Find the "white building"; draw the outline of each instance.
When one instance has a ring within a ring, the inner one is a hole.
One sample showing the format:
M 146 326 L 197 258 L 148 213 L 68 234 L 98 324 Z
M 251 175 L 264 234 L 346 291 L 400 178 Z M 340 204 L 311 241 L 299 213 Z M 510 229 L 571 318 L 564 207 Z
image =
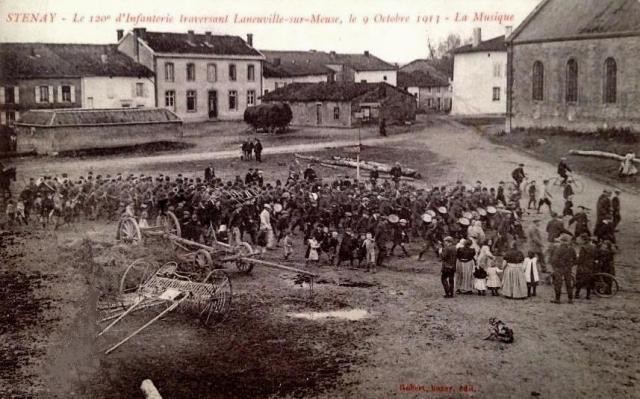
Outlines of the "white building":
M 482 42 L 480 28 L 474 28 L 473 43 L 457 48 L 454 53 L 454 62 L 452 108 L 452 115 L 504 115 L 506 111 L 507 63 L 507 52 L 505 44 L 505 36 L 501 36 Z
M 212 35 L 210 31 L 203 34 L 196 34 L 192 31 L 184 33 L 149 32 L 144 28 L 137 28 L 123 36 L 122 30 L 118 31 L 118 49 L 132 58 L 154 71 L 156 87 L 154 95 L 157 106 L 170 109 L 186 122 L 217 120 L 235 120 L 242 119 L 246 107 L 256 104 L 262 91 L 262 64 L 265 56 L 252 47 L 252 35 L 248 33 L 246 42 L 238 36 Z

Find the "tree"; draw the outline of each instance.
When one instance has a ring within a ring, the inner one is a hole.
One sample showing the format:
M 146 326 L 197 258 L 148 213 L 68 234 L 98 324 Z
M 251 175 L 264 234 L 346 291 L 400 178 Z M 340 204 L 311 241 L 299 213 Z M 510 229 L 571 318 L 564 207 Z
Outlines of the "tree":
M 457 34 L 449 34 L 444 41 L 439 43 L 437 49 L 437 54 L 436 52 L 438 58 L 451 57 L 454 49 L 462 45 L 462 41 L 461 37 Z

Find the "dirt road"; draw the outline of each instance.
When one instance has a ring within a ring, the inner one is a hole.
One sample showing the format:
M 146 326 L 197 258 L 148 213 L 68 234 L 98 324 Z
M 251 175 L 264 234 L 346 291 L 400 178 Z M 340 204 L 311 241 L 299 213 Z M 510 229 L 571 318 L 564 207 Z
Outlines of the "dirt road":
M 21 239 L 20 250 L 13 251 L 4 282 L 14 275 L 21 288 L 26 280 L 18 273 L 41 273 L 47 284 L 27 290 L 30 297 L 46 299 L 56 311 L 39 311 L 27 333 L 10 330 L 11 338 L 19 341 L 20 353 L 33 353 L 24 374 L 31 374 L 38 397 L 135 397 L 141 379 L 151 378 L 166 397 L 224 398 L 228 397 L 497 398 L 569 398 L 634 397 L 640 379 L 640 317 L 638 313 L 640 278 L 638 270 L 640 197 L 623 192 L 617 272 L 623 290 L 612 299 L 577 300 L 574 305 L 548 303 L 553 295 L 550 286 L 539 287 L 538 297 L 517 302 L 498 297 L 457 296 L 453 299 L 442 299 L 438 260 L 429 256 L 427 263 L 396 257 L 377 274 L 329 266 L 318 268 L 322 282 L 316 285 L 316 299 L 309 303 L 289 276 L 258 268 L 251 277 L 233 275 L 234 306 L 230 321 L 210 332 L 179 316 L 169 318 L 113 356 L 104 357 L 96 346 L 79 330 L 96 328 L 86 316 L 89 292 L 95 289 L 96 276 L 91 265 L 79 261 L 72 250 L 64 249 L 67 241 L 88 237 L 95 241 L 112 241 L 115 225 L 93 225 L 86 223 Z M 517 163 L 524 162 L 527 173 L 536 180 L 554 175 L 556 167 L 491 143 L 462 126 L 446 121 L 417 133 L 365 140 L 370 154 L 388 162 L 396 158 L 420 171 L 430 185 L 460 179 L 472 185 L 477 179 L 494 186 L 499 180 L 506 180 Z M 21 171 L 81 174 L 92 167 L 110 171 L 169 170 L 176 168 L 198 168 L 212 157 L 234 158 L 235 150 L 201 154 L 166 154 L 155 157 L 132 157 L 113 163 L 113 158 L 22 161 Z M 329 144 L 293 143 L 287 146 L 268 148 L 265 173 L 283 173 L 278 162 L 285 152 L 320 151 Z M 360 309 L 369 312 L 364 320 L 319 319 L 311 320 L 291 318 L 291 312 L 333 311 L 341 309 Z M 509 345 L 486 341 L 489 317 L 499 317 L 515 329 L 516 342 Z M 586 192 L 576 196 L 575 203 L 593 207 L 604 186 L 581 175 Z M 236 175 L 238 165 L 221 168 L 223 177 Z M 143 319 L 132 318 L 118 333 L 139 325 Z M 352 145 L 353 140 L 330 140 L 334 146 Z M 303 259 L 303 246 L 297 243 L 295 261 Z M 341 171 L 322 170 L 326 178 Z M 418 244 L 411 244 L 409 253 L 416 254 Z M 560 209 L 559 198 L 553 204 Z

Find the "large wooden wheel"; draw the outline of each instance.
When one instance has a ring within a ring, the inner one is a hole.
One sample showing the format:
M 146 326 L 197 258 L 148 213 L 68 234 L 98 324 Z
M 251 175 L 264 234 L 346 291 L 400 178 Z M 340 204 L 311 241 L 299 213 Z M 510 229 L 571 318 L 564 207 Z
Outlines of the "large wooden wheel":
M 239 255 L 243 257 L 248 257 L 252 255 L 254 251 L 250 244 L 246 242 L 242 242 L 234 247 L 234 252 Z M 240 272 L 247 273 L 247 274 L 251 272 L 254 266 L 253 263 L 247 262 L 241 259 L 235 260 L 235 264 L 237 268 Z
M 208 285 L 208 295 L 202 297 L 197 301 L 198 313 L 201 323 L 208 327 L 225 320 L 230 310 L 232 297 L 232 288 L 230 280 L 224 271 L 220 270 L 214 270 L 201 282 Z
M 210 267 L 213 263 L 211 255 L 206 249 L 200 249 L 194 253 L 193 262 L 196 267 L 200 269 L 206 269 Z
M 162 226 L 162 230 L 166 233 L 181 237 L 181 228 L 178 219 L 174 213 L 168 210 L 165 214 L 160 216 L 160 225 Z
M 120 281 L 119 290 L 119 294 L 126 294 L 139 293 L 143 287 L 156 272 L 158 268 L 157 266 L 143 259 L 138 259 L 129 265 L 123 274 Z
M 126 217 L 121 219 L 118 225 L 116 239 L 122 242 L 129 244 L 136 244 L 142 241 L 142 234 L 138 224 L 135 218 L 131 217 Z

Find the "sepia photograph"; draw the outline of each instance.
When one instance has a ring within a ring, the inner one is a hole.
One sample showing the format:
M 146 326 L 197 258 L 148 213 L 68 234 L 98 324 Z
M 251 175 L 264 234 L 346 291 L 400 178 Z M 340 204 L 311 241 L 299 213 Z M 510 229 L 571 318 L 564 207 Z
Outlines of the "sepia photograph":
M 640 155 L 640 0 L 156 0 L 87 2 L 80 0 L 0 0 L 0 398 L 70 399 L 485 398 L 585 399 L 640 398 Z

